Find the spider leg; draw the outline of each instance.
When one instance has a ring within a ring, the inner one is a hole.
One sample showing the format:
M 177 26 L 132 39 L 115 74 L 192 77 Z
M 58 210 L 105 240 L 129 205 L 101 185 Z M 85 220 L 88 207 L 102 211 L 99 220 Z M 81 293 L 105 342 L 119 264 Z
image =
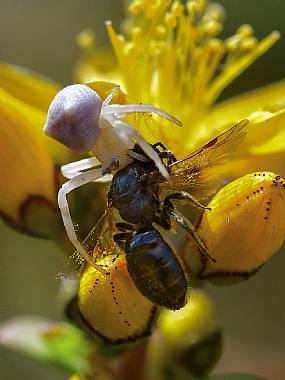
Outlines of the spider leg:
M 102 105 L 102 107 L 107 107 L 105 106 L 109 105 L 110 102 L 114 96 L 116 92 L 120 86 L 118 85 L 114 87 L 112 91 L 106 98 L 103 102 Z
M 101 165 L 100 161 L 95 157 L 89 157 L 91 158 L 84 159 L 77 161 L 61 166 L 61 172 L 64 177 L 69 179 L 73 178 L 82 173 L 82 171 L 93 168 L 93 167 Z
M 161 160 L 157 152 L 153 149 L 151 145 L 146 142 L 145 140 L 134 127 L 122 121 L 117 119 L 117 120 L 113 121 L 113 126 L 120 140 L 123 141 L 127 138 L 128 139 L 135 139 L 137 143 L 143 150 L 150 159 L 153 160 L 156 166 L 162 175 L 168 182 L 171 188 L 173 187 L 169 174 L 165 166 Z
M 102 104 L 102 111 L 104 114 L 104 116 L 108 114 L 112 114 L 119 118 L 126 116 L 129 113 L 140 112 L 138 113 L 147 112 L 152 112 L 157 114 L 163 117 L 176 123 L 180 127 L 182 127 L 182 123 L 177 119 L 173 116 L 166 112 L 154 106 L 147 104 L 113 104 L 111 105 L 109 104 L 119 87 L 118 84 L 107 97 Z
M 104 114 L 105 115 L 109 114 L 113 114 L 118 118 L 125 117 L 128 113 L 132 113 L 139 112 L 137 113 L 149 112 L 156 113 L 156 114 L 176 123 L 179 127 L 182 127 L 182 123 L 177 119 L 173 116 L 166 112 L 158 108 L 151 105 L 145 104 L 122 104 L 124 105 L 116 104 L 110 104 L 102 106 L 102 107 Z
M 68 236 L 70 240 L 73 244 L 81 256 L 91 265 L 105 275 L 106 271 L 95 263 L 89 255 L 82 244 L 79 241 L 77 237 L 71 217 L 66 196 L 73 190 L 83 185 L 93 181 L 97 179 L 102 176 L 101 169 L 95 169 L 89 171 L 85 173 L 82 173 L 63 184 L 58 193 L 58 205 L 60 209 L 64 225 Z
M 84 159 L 64 165 L 61 168 L 62 175 L 66 178 L 69 179 L 76 177 L 84 171 L 95 167 L 101 165 L 100 161 L 95 157 L 89 157 L 91 158 Z M 98 182 L 103 183 L 110 182 L 112 178 L 112 175 L 107 174 L 102 176 L 93 182 Z
M 168 160 L 167 164 L 168 166 L 172 164 L 177 161 L 176 157 L 174 155 L 171 150 L 167 149 L 162 142 L 158 142 L 152 145 L 152 146 L 157 152 L 158 153 L 160 158 L 162 159 L 166 159 Z M 159 146 L 162 150 L 161 152 L 158 148 Z
M 150 162 L 150 159 L 149 158 L 142 155 L 131 150 L 129 150 L 128 155 L 131 157 L 143 162 Z

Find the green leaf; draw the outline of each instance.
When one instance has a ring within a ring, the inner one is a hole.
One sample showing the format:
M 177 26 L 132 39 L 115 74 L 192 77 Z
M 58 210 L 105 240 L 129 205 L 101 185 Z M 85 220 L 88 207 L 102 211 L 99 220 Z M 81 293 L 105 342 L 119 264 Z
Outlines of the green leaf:
M 25 316 L 12 319 L 4 323 L 0 331 L 0 343 L 4 346 L 38 361 L 51 365 L 60 369 L 66 370 L 72 373 L 90 370 L 89 359 L 92 349 L 90 343 L 86 340 L 84 335 L 80 330 L 68 323 L 51 321 L 40 317 L 32 316 Z

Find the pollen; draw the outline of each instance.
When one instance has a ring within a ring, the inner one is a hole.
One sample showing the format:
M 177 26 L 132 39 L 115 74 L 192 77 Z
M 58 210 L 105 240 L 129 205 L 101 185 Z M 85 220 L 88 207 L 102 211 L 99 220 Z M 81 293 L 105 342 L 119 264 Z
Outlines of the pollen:
M 209 3 L 205 0 L 188 0 L 184 6 L 180 0 L 169 1 L 163 0 L 150 1 L 146 0 L 134 0 L 129 8 L 131 16 L 128 21 L 128 38 L 116 34 L 110 22 L 107 23 L 107 29 L 120 66 L 126 90 L 129 94 L 143 102 L 150 103 L 165 109 L 174 114 L 186 125 L 188 120 L 199 128 L 199 121 L 215 101 L 224 88 L 274 43 L 279 39 L 279 32 L 273 32 L 259 43 L 253 34 L 253 28 L 246 24 L 239 27 L 235 35 L 223 41 L 218 37 L 223 28 L 225 17 L 224 8 L 218 4 Z M 174 135 L 163 136 L 164 143 L 170 146 Z M 196 134 L 192 127 L 184 129 L 181 133 L 186 133 Z M 136 85 L 139 77 L 140 86 Z

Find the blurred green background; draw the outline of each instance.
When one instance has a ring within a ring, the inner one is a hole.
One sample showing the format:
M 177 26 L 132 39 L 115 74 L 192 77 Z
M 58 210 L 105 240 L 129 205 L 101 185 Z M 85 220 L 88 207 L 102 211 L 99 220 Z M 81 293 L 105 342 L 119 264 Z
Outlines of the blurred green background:
M 76 34 L 86 28 L 93 29 L 102 45 L 109 41 L 104 26 L 104 20 L 112 20 L 117 31 L 123 16 L 123 1 L 119 0 L 76 1 L 72 0 L 53 1 L 49 0 L 33 1 L 1 1 L 1 20 L 0 27 L 1 49 L 1 60 L 32 69 L 65 85 L 72 83 L 72 70 L 80 51 L 74 42 Z M 262 375 L 271 380 L 284 380 L 285 368 L 285 251 L 284 246 L 261 270 L 258 274 L 247 282 L 232 287 L 207 289 L 215 300 L 221 325 L 225 333 L 225 352 L 215 372 L 249 372 Z M 1 316 L 2 320 L 21 315 L 39 315 L 55 319 L 62 318 L 60 306 L 57 301 L 57 293 L 58 283 L 54 278 L 65 260 L 57 249 L 50 243 L 22 236 L 1 224 L 1 300 Z M 249 23 L 255 30 L 255 34 L 260 40 L 273 30 L 281 31 L 281 39 L 274 47 L 228 87 L 221 96 L 222 99 L 254 88 L 284 78 L 285 56 L 285 1 L 272 0 L 254 1 L 225 0 L 220 2 L 226 7 L 227 17 L 223 37 L 230 37 L 242 23 Z M 9 380 L 61 380 L 69 376 L 1 348 L 1 378 Z M 279 174 L 285 175 L 285 162 L 284 172 Z

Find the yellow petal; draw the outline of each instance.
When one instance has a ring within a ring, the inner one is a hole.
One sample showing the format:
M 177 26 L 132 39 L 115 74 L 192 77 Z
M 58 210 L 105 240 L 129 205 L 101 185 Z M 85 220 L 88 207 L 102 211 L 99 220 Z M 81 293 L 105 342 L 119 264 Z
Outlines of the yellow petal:
M 118 84 L 108 81 L 96 81 L 90 80 L 85 83 L 88 87 L 92 88 L 100 97 L 103 100 L 107 99 L 106 98 Z M 132 103 L 136 101 L 130 96 L 124 93 L 119 87 L 111 101 L 110 104 L 121 104 Z
M 227 166 L 227 177 L 229 180 L 233 180 L 249 173 L 255 172 L 257 168 L 262 167 L 266 171 L 273 171 L 276 173 L 280 173 L 281 176 L 285 177 L 285 161 L 284 152 L 252 156 L 247 156 L 243 157 L 239 155 L 239 150 L 238 152 L 238 157 L 230 162 Z
M 232 178 L 236 178 L 240 176 L 256 170 L 262 166 L 264 170 L 273 171 L 285 176 L 285 81 L 281 81 L 233 98 L 217 105 L 212 110 L 199 124 L 200 138 L 197 136 L 203 142 L 207 140 L 214 132 L 218 134 L 222 132 L 238 120 L 244 118 L 249 119 L 248 133 L 246 138 L 237 153 L 237 158 L 229 164 L 227 171 L 232 174 Z M 188 141 L 189 150 L 195 142 Z
M 240 152 L 241 155 L 250 154 L 266 154 L 284 151 L 285 147 L 285 141 L 284 137 L 285 131 L 285 81 L 281 81 L 230 99 L 215 106 L 199 125 L 199 127 L 204 133 L 204 139 L 208 133 L 215 131 L 220 134 L 237 120 L 245 118 L 250 120 L 249 128 L 249 132 Z
M 285 80 L 283 80 L 248 92 L 229 99 L 214 106 L 212 110 L 207 117 L 207 120 L 212 122 L 214 126 L 222 124 L 223 125 L 231 124 L 233 120 L 240 118 L 245 118 L 259 110 L 272 110 L 272 112 L 281 110 L 282 106 L 285 107 Z M 275 106 L 277 110 L 273 110 Z
M 31 215 L 27 211 L 32 204 L 38 205 L 38 216 L 35 217 L 37 221 L 41 220 L 42 222 L 48 218 L 49 211 L 57 216 L 56 193 L 53 161 L 41 135 L 39 133 L 39 125 L 43 125 L 45 118 L 45 113 L 13 97 L 0 88 L 0 119 L 1 137 L 0 144 L 2 165 L 1 166 L 1 197 L 2 201 L 1 210 L 2 215 L 19 229 L 23 229 L 31 233 L 35 233 L 39 225 L 28 226 Z M 46 225 L 43 223 L 42 228 Z
M 216 284 L 229 284 L 246 279 L 263 265 L 283 244 L 285 233 L 285 181 L 275 174 L 270 172 L 260 172 L 249 174 L 225 186 L 213 199 L 209 204 L 212 210 L 203 214 L 202 220 L 197 231 L 203 240 L 211 255 L 215 258 L 216 262 L 207 259 L 206 266 L 201 276 L 206 279 Z
M 45 113 L 47 112 L 50 102 L 56 94 L 61 88 L 58 84 L 31 71 L 31 70 L 5 63 L 1 63 L 0 67 L 1 87 L 12 96 L 21 101 Z

